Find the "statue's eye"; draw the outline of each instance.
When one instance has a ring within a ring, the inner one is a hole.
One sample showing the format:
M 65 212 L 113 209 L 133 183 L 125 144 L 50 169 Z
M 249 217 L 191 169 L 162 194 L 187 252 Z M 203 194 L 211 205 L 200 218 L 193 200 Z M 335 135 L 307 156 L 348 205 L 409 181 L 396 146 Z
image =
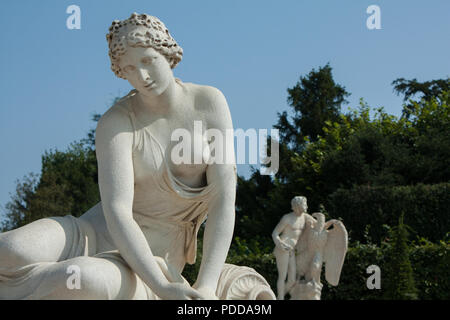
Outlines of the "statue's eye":
M 144 65 L 147 65 L 152 63 L 152 58 L 148 57 L 145 57 L 141 60 Z

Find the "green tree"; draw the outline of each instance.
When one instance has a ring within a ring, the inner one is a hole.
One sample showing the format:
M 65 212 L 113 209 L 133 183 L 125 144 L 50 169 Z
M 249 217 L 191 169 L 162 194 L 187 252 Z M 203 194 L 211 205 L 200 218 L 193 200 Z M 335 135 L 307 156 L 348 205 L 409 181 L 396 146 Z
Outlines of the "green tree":
M 40 175 L 31 173 L 24 177 L 22 181 L 17 181 L 16 190 L 11 199 L 5 206 L 5 221 L 2 222 L 1 229 L 5 231 L 17 228 L 39 219 L 54 216 L 63 216 L 69 214 L 78 217 L 99 201 L 98 175 L 95 151 L 95 130 L 91 130 L 86 138 L 72 144 L 64 151 L 52 150 L 46 151 L 42 157 L 42 166 Z M 94 115 L 93 120 L 98 121 L 100 115 Z
M 394 92 L 398 95 L 403 95 L 403 100 L 406 102 L 414 97 L 418 100 L 422 99 L 428 101 L 432 99 L 436 99 L 445 92 L 450 92 L 450 78 L 433 80 L 422 82 L 417 81 L 417 79 L 407 80 L 403 78 L 398 78 L 391 83 L 394 87 Z M 412 104 L 406 104 L 403 109 L 403 116 L 407 118 L 410 117 Z
M 288 100 L 293 116 L 289 116 L 287 111 L 278 115 L 278 122 L 274 127 L 280 130 L 280 139 L 279 150 L 280 160 L 279 171 L 274 178 L 260 175 L 259 171 L 255 170 L 248 181 L 240 177 L 238 180 L 235 235 L 251 247 L 256 246 L 244 241 L 246 239 L 251 239 L 260 243 L 264 251 L 270 250 L 273 245 L 270 234 L 283 213 L 291 212 L 290 199 L 299 193 L 312 197 L 316 188 L 310 187 L 307 182 L 311 181 L 310 176 L 315 174 L 313 167 L 311 172 L 299 171 L 298 158 L 310 144 L 314 144 L 323 133 L 323 128 L 327 122 L 340 122 L 340 108 L 349 94 L 341 85 L 335 82 L 332 75 L 332 69 L 329 64 L 317 70 L 313 69 L 308 75 L 302 76 L 295 86 L 288 89 Z M 310 170 L 311 166 L 306 166 L 302 169 Z
M 405 102 L 412 98 L 414 96 L 418 94 L 420 95 L 419 99 L 420 98 L 427 100 L 438 97 L 440 95 L 444 92 L 450 90 L 450 78 L 433 80 L 422 82 L 417 81 L 417 79 L 407 80 L 403 78 L 398 78 L 391 83 L 394 87 L 394 91 L 398 94 L 402 94 Z
M 288 93 L 288 102 L 294 114 L 290 120 L 287 111 L 277 115 L 279 116 L 278 124 L 274 126 L 279 129 L 282 142 L 290 144 L 296 151 L 303 143 L 306 136 L 312 141 L 316 140 L 323 131 L 322 129 L 326 121 L 338 121 L 341 107 L 343 103 L 347 102 L 345 99 L 349 94 L 342 85 L 336 84 L 332 76 L 332 69 L 329 64 L 321 67 L 317 71 L 313 69 L 307 76 L 302 76 L 295 86 L 287 89 Z
M 26 220 L 31 216 L 30 212 L 31 202 L 34 195 L 38 179 L 37 175 L 33 173 L 29 173 L 29 174 L 23 177 L 22 181 L 16 180 L 16 188 L 15 193 L 11 195 L 11 200 L 6 204 L 5 208 L 6 212 L 5 217 L 6 219 L 1 223 L 0 227 L 1 231 L 7 231 L 23 225 L 24 225 Z
M 418 296 L 417 289 L 415 285 L 414 274 L 409 257 L 408 236 L 407 226 L 403 222 L 403 213 L 399 219 L 399 225 L 393 230 L 391 247 L 387 264 L 388 268 L 387 273 L 387 279 L 384 286 L 385 294 L 385 299 L 396 300 L 416 300 Z
M 320 210 L 321 206 L 329 203 L 329 197 L 340 189 L 351 190 L 359 186 L 368 187 L 387 187 L 444 183 L 450 181 L 450 116 L 448 92 L 440 90 L 438 96 L 416 101 L 410 100 L 409 116 L 398 118 L 385 112 L 382 108 L 371 109 L 362 99 L 358 109 L 353 109 L 345 113 L 339 113 L 336 120 L 325 120 L 322 126 L 322 131 L 314 140 L 303 136 L 295 121 L 287 121 L 287 117 L 281 116 L 276 126 L 280 131 L 280 167 L 278 173 L 272 178 L 262 177 L 255 171 L 248 180 L 240 178 L 238 185 L 236 214 L 237 213 L 236 236 L 246 239 L 257 239 L 267 247 L 271 242 L 270 233 L 282 215 L 290 211 L 290 201 L 293 196 L 301 194 L 307 197 L 310 212 Z M 266 237 L 260 232 L 256 230 L 264 230 Z M 307 85 L 301 88 L 306 91 Z M 317 95 L 322 95 L 318 90 Z
M 450 181 L 450 101 L 449 91 L 444 91 L 438 96 L 417 102 L 413 101 L 404 108 L 408 108 L 408 117 L 404 122 L 404 126 L 403 141 L 407 144 L 410 151 L 408 158 L 404 158 L 405 162 L 397 164 L 404 169 L 404 174 L 407 178 L 407 184 L 413 184 L 421 182 L 426 183 L 437 183 Z

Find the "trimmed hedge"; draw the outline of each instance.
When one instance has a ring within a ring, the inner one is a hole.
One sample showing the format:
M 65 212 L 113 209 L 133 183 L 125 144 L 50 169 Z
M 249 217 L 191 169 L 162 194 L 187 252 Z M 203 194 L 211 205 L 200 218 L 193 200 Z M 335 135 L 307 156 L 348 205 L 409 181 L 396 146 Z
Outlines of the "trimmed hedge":
M 372 244 L 357 244 L 348 250 L 341 275 L 338 287 L 329 286 L 326 282 L 322 273 L 322 282 L 324 286 L 322 293 L 322 300 L 368 300 L 383 299 L 384 292 L 383 285 L 389 276 L 383 271 L 388 269 L 386 260 L 390 246 L 385 243 L 380 247 Z M 410 246 L 410 258 L 414 273 L 415 283 L 418 290 L 418 298 L 422 300 L 450 300 L 450 243 L 440 242 L 436 244 L 422 240 L 421 244 Z M 260 254 L 236 255 L 231 250 L 226 262 L 234 264 L 251 267 L 261 274 L 269 283 L 272 289 L 276 293 L 277 270 L 276 261 L 273 254 Z M 369 275 L 366 271 L 369 265 L 378 265 L 381 270 L 381 289 L 368 289 L 366 283 Z M 191 284 L 195 281 L 200 262 L 200 258 L 194 266 L 187 266 L 183 274 Z
M 388 270 L 387 259 L 389 247 L 384 244 L 380 247 L 373 245 L 359 245 L 349 249 L 343 268 L 339 285 L 335 288 L 325 284 L 323 291 L 323 298 L 329 300 L 363 300 L 384 299 L 383 283 L 387 281 L 389 276 L 384 270 Z M 418 298 L 422 300 L 450 300 L 450 244 L 442 242 L 435 244 L 424 241 L 419 245 L 413 245 L 410 249 L 409 255 L 413 269 L 415 284 L 418 290 Z M 367 267 L 373 264 L 379 266 L 381 270 L 381 289 L 375 289 L 369 290 L 366 285 L 367 278 L 371 275 L 366 272 Z
M 434 242 L 445 239 L 450 230 L 450 182 L 441 184 L 429 185 L 419 184 L 414 186 L 382 187 L 359 186 L 352 189 L 339 189 L 328 197 L 326 208 L 331 217 L 341 219 L 349 232 L 349 236 L 352 241 L 365 241 L 367 234 L 373 242 L 379 243 L 388 235 L 383 225 L 396 225 L 400 214 L 404 212 L 405 222 L 411 229 L 412 236 L 422 237 Z
M 425 299 L 443 299 L 450 300 L 450 245 L 442 242 L 436 245 L 435 244 L 427 243 L 421 246 L 416 246 L 412 248 L 410 255 L 411 262 L 415 276 L 416 286 L 424 300 Z

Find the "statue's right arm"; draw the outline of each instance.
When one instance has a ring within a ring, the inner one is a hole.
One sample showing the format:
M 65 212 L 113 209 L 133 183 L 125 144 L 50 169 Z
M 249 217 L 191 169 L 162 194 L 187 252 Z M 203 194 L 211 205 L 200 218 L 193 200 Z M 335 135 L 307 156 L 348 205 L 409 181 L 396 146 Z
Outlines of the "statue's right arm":
M 275 228 L 272 233 L 272 238 L 276 246 L 280 246 L 281 244 L 280 234 L 282 233 L 285 228 L 287 224 L 287 221 L 286 216 L 283 216 L 282 218 Z
M 196 296 L 196 291 L 191 288 L 182 288 L 180 284 L 169 283 L 158 265 L 145 236 L 133 217 L 132 208 L 134 193 L 134 175 L 132 157 L 133 129 L 128 115 L 120 110 L 112 108 L 102 116 L 97 125 L 95 142 L 99 176 L 99 185 L 102 205 L 107 227 L 111 237 L 122 256 L 129 265 L 150 288 L 161 298 L 180 299 Z

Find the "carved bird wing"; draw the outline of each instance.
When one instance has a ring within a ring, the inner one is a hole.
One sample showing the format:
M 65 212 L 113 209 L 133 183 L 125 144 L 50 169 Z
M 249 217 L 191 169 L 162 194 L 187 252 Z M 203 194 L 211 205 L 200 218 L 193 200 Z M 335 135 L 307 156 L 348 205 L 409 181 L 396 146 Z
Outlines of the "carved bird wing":
M 341 221 L 335 220 L 333 224 L 334 225 L 333 229 L 328 230 L 328 235 L 326 244 L 324 249 L 325 277 L 328 282 L 333 286 L 337 286 L 339 282 L 340 275 L 344 261 L 348 246 L 348 234 L 344 225 Z

